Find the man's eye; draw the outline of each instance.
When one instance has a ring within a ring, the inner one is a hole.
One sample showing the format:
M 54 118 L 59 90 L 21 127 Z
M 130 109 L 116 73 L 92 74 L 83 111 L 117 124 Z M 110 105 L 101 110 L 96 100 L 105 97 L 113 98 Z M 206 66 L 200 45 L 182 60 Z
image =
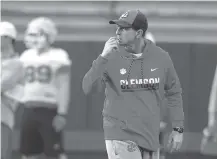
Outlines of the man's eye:
M 117 28 L 117 30 L 122 30 L 120 31 L 125 30 L 127 29 L 125 28 L 119 28 L 121 27 Z

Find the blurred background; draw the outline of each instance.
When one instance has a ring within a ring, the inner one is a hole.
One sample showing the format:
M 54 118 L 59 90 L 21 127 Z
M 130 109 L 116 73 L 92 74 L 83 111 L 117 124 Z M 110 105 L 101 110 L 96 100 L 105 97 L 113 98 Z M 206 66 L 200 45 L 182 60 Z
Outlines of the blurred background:
M 13 22 L 17 28 L 19 34 L 16 46 L 16 51 L 22 53 L 25 48 L 23 42 L 23 35 L 25 31 L 27 23 L 32 19 L 39 16 L 46 16 L 52 18 L 57 25 L 60 33 L 54 46 L 60 47 L 67 50 L 73 63 L 72 70 L 71 93 L 71 99 L 70 108 L 68 114 L 68 122 L 65 131 L 65 147 L 70 159 L 107 159 L 103 137 L 102 124 L 102 113 L 104 98 L 104 93 L 94 89 L 90 95 L 85 96 L 82 90 L 81 85 L 83 77 L 91 66 L 92 62 L 102 51 L 105 41 L 115 33 L 115 27 L 108 24 L 108 21 L 114 18 L 118 18 L 122 13 L 130 9 L 139 9 L 146 14 L 149 22 L 149 30 L 154 36 L 158 45 L 170 53 L 181 82 L 183 89 L 183 94 L 185 118 L 185 136 L 183 145 L 180 152 L 172 154 L 167 154 L 166 159 L 216 159 L 216 156 L 205 156 L 200 153 L 200 145 L 203 129 L 207 124 L 207 112 L 209 96 L 217 60 L 217 2 L 190 2 L 186 1 L 180 2 L 173 1 L 169 2 L 147 1 L 130 2 L 120 1 L 49 1 L 1 1 L 1 20 Z M 14 151 L 14 159 L 19 158 L 18 150 L 19 138 L 20 115 L 22 111 L 21 106 L 16 116 L 16 130 L 14 133 L 13 147 Z M 210 151 L 217 152 L 216 148 L 210 147 Z

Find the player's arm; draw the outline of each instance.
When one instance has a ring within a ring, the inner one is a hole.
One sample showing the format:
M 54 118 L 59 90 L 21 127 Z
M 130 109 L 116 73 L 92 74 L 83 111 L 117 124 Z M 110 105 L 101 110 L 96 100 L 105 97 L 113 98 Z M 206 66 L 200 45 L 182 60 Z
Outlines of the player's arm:
M 57 76 L 58 95 L 57 94 L 58 106 L 58 114 L 62 115 L 66 115 L 68 111 L 68 109 L 70 98 L 70 92 L 71 74 L 71 62 L 67 55 L 63 59 L 64 64 L 59 68 Z
M 104 59 L 100 54 L 97 59 L 93 61 L 91 69 L 86 73 L 83 79 L 82 83 L 82 87 L 85 94 L 88 94 L 91 90 L 93 86 L 98 79 L 102 78 L 103 74 L 106 70 L 106 65 L 108 61 L 105 57 Z
M 1 86 L 1 92 L 4 92 L 14 87 L 18 82 L 22 80 L 23 76 L 23 67 L 22 63 L 19 60 L 15 59 L 17 60 L 12 60 L 8 63 L 6 64 L 8 65 L 4 65 L 2 69 Z
M 67 72 L 63 73 L 62 73 L 58 75 L 58 81 L 62 83 L 59 83 L 58 96 L 57 94 L 58 100 L 58 113 L 62 115 L 66 115 L 67 114 L 70 98 L 70 83 L 71 79 L 70 72 L 66 73 Z
M 217 136 L 217 65 L 216 68 L 213 81 L 212 87 L 210 95 L 209 103 L 208 114 L 208 126 L 212 132 L 210 133 L 216 133 Z
M 168 58 L 166 64 L 167 64 L 166 71 L 166 77 L 164 89 L 165 89 L 165 94 L 168 101 L 168 105 L 170 117 L 172 123 L 172 127 L 175 128 L 184 128 L 184 119 L 183 104 L 182 95 L 182 91 L 179 79 L 178 77 L 172 61 L 168 53 Z

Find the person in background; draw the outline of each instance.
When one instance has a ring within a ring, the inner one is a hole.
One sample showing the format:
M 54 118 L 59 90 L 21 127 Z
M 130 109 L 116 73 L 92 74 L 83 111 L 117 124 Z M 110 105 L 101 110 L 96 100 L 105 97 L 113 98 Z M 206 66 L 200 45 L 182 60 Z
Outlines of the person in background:
M 12 134 L 14 126 L 15 120 L 14 118 L 15 114 L 14 114 L 17 108 L 19 103 L 22 96 L 22 87 L 19 83 L 22 81 L 23 77 L 23 68 L 22 64 L 19 60 L 19 55 L 15 51 L 14 47 L 16 40 L 17 35 L 17 31 L 15 27 L 12 23 L 8 22 L 4 21 L 6 22 L 0 22 L 0 26 L 1 46 L 1 159 L 11 159 L 12 147 L 12 138 L 13 138 Z
M 208 113 L 208 126 L 204 129 L 203 134 L 203 136 L 201 144 L 201 151 L 204 152 L 208 143 L 211 142 L 216 142 L 216 146 L 217 144 L 217 65 L 214 73 L 214 77 L 212 86 L 209 100 Z
M 23 64 L 25 70 L 24 91 L 24 95 L 22 100 L 25 108 L 24 109 L 20 137 L 20 150 L 23 159 L 39 159 L 43 158 L 48 159 L 65 159 L 66 157 L 63 145 L 63 130 L 66 124 L 66 115 L 67 115 L 70 97 L 70 88 L 71 78 L 70 74 L 71 70 L 71 61 L 66 51 L 60 48 L 54 48 L 52 45 L 56 39 L 57 33 L 57 29 L 55 23 L 50 19 L 46 17 L 38 17 L 29 22 L 25 35 L 24 41 L 26 44 L 27 49 L 21 54 L 20 60 Z

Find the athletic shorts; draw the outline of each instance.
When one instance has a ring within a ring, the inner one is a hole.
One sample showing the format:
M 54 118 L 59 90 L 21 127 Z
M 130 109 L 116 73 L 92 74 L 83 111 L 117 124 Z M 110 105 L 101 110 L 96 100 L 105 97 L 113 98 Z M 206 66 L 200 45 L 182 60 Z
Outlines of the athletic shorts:
M 33 107 L 35 108 L 25 108 L 24 110 L 20 136 L 20 151 L 23 155 L 27 156 L 31 156 L 36 155 L 43 153 L 47 156 L 52 157 L 58 157 L 62 152 L 63 154 L 63 149 L 62 132 L 56 132 L 52 125 L 53 118 L 57 115 L 57 110 L 55 109 L 47 108 L 43 108 L 41 107 L 37 108 Z

